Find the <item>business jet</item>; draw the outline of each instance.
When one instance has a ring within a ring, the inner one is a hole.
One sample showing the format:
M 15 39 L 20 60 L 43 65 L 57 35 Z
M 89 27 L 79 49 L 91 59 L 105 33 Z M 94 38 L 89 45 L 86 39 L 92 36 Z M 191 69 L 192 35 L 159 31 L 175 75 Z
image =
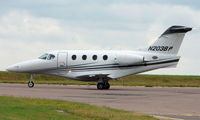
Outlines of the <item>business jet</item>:
M 171 26 L 151 45 L 145 49 L 141 49 L 137 51 L 125 51 L 103 50 L 94 50 L 96 51 L 88 50 L 61 50 L 49 52 L 44 54 L 36 59 L 23 62 L 12 65 L 7 68 L 7 71 L 13 72 L 26 73 L 31 74 L 30 80 L 28 83 L 28 87 L 32 88 L 34 85 L 32 74 L 44 74 L 59 76 L 72 79 L 74 80 L 85 81 L 89 82 L 93 81 L 97 82 L 97 89 L 109 89 L 110 87 L 109 80 L 112 80 L 139 73 L 161 68 L 175 67 L 178 63 L 180 58 L 177 54 L 184 37 L 187 32 L 192 30 L 192 27 L 180 26 Z

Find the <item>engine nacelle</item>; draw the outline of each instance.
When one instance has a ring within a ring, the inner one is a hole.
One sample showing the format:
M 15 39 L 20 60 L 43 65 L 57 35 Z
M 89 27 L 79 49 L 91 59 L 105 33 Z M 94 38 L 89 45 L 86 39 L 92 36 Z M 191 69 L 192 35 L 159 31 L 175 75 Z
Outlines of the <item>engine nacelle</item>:
M 117 57 L 117 62 L 121 65 L 132 65 L 144 63 L 144 57 L 139 55 L 129 54 L 118 54 Z

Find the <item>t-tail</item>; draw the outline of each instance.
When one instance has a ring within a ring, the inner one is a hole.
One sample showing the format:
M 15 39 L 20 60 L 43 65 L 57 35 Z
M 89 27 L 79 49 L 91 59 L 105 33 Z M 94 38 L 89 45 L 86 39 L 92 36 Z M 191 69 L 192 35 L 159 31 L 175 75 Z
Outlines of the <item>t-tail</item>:
M 171 26 L 150 46 L 147 49 L 148 52 L 164 54 L 171 54 L 176 55 L 178 52 L 185 35 L 187 32 L 192 30 L 192 28 L 191 27 L 179 26 Z

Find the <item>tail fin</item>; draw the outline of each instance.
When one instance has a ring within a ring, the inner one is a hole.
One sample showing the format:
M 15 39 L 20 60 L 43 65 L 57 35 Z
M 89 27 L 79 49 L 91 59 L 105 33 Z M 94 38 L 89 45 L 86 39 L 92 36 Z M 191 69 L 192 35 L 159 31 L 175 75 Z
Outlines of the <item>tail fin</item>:
M 192 29 L 191 27 L 179 26 L 171 26 L 150 46 L 147 49 L 147 51 L 155 53 L 168 54 L 177 54 L 179 50 L 180 46 L 182 42 L 186 32 L 191 31 Z

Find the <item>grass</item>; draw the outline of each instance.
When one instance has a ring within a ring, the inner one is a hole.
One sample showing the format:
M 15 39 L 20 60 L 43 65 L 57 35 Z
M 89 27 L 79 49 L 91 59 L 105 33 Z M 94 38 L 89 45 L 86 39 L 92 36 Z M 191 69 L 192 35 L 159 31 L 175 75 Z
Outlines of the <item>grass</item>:
M 133 75 L 131 76 L 130 76 L 120 79 L 120 82 L 111 82 L 111 84 L 118 85 L 124 84 L 126 86 L 142 86 L 151 87 L 155 86 L 168 87 L 200 87 L 200 76 L 189 76 L 171 75 Z
M 143 75 L 139 74 L 141 75 L 133 75 L 119 79 L 118 81 L 114 80 L 110 81 L 111 85 L 115 85 L 134 86 L 143 86 L 150 87 L 154 86 L 171 87 L 200 87 L 200 76 L 189 76 L 169 75 Z M 72 80 L 65 78 L 58 77 L 54 76 L 42 75 L 34 75 L 35 83 L 38 84 L 53 84 L 72 85 L 88 85 L 88 83 L 89 82 L 84 82 Z M 25 84 L 29 81 L 30 77 L 30 75 L 28 74 L 14 73 L 8 72 L 0 72 L 0 83 L 25 83 Z M 95 85 L 97 83 L 93 82 L 90 82 L 89 84 Z
M 132 112 L 114 109 L 106 107 L 99 107 L 92 105 L 85 104 L 72 102 L 57 100 L 37 99 L 26 98 L 22 98 L 10 97 L 0 96 L 0 119 L 3 120 L 55 120 L 134 120 L 157 120 L 151 116 L 146 115 Z

